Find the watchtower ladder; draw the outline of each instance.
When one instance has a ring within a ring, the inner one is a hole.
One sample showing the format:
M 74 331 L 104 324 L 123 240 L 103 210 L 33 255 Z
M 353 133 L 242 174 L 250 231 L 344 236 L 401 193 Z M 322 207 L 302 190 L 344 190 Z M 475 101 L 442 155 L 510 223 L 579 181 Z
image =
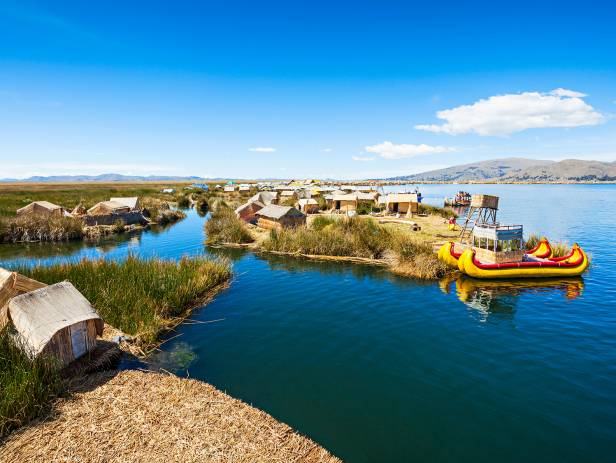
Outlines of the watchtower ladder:
M 462 243 L 466 242 L 470 237 L 476 223 L 484 223 L 495 224 L 497 215 L 499 198 L 497 196 L 483 195 L 473 195 L 469 209 L 463 225 L 461 228 L 460 241 Z

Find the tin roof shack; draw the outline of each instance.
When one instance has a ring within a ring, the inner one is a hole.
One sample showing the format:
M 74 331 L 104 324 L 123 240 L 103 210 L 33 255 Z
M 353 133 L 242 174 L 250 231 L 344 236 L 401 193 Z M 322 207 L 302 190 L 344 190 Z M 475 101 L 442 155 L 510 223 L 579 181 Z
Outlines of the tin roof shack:
M 0 267 L 0 330 L 9 322 L 8 313 L 8 303 L 12 298 L 31 291 L 42 288 L 48 285 L 26 277 L 18 273 L 8 271 Z
M 238 207 L 235 211 L 237 217 L 246 222 L 251 223 L 256 223 L 257 219 L 255 215 L 256 213 L 265 207 L 265 205 L 259 201 L 250 201 Z
M 357 194 L 334 194 L 326 196 L 327 206 L 330 210 L 334 211 L 347 212 L 356 211 L 357 207 Z
M 282 206 L 270 204 L 266 206 L 255 214 L 258 219 L 257 224 L 260 227 L 266 229 L 272 229 L 291 228 L 306 224 L 306 216 L 296 208 L 288 206 Z
M 130 208 L 130 211 L 141 211 L 141 206 L 138 197 L 112 197 L 109 201 L 114 202 Z
M 14 297 L 8 304 L 8 316 L 17 333 L 17 335 L 28 354 L 33 357 L 43 354 L 52 356 L 58 359 L 62 365 L 66 365 L 92 350 L 96 347 L 97 335 L 102 335 L 103 327 L 103 322 L 85 297 L 70 282 L 61 282 Z
M 472 236 L 472 242 L 473 248 L 476 252 L 476 258 L 483 263 L 495 263 L 520 262 L 524 259 L 523 236 L 523 225 L 501 225 L 497 223 L 477 223 L 473 229 Z
M 419 211 L 419 203 L 417 194 L 413 193 L 392 193 L 387 195 L 385 202 L 386 211 L 392 214 L 397 214 L 411 216 Z
M 277 204 L 278 200 L 278 192 L 263 191 L 256 194 L 249 199 L 249 202 L 257 201 L 265 205 L 273 204 Z
M 26 206 L 21 208 L 16 211 L 17 216 L 38 215 L 42 216 L 55 217 L 61 217 L 65 215 L 64 210 L 61 206 L 51 203 L 47 201 L 36 201 L 31 203 Z
M 314 199 L 300 199 L 298 203 L 300 211 L 306 214 L 311 214 L 318 213 L 319 211 L 319 206 L 318 202 Z

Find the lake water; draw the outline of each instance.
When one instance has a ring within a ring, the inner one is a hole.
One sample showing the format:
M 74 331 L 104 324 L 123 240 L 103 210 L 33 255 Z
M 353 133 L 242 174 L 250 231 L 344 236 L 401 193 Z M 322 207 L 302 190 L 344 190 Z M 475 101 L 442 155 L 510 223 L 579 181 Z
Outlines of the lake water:
M 613 461 L 616 445 L 616 259 L 615 234 L 616 186 L 546 185 L 419 185 L 427 203 L 440 204 L 459 189 L 500 195 L 500 222 L 524 224 L 526 233 L 539 232 L 554 240 L 576 241 L 593 256 L 592 270 L 581 279 L 526 282 L 483 283 L 468 279 L 428 283 L 395 277 L 381 269 L 364 266 L 315 262 L 275 256 L 265 257 L 242 251 L 209 251 L 233 260 L 235 276 L 229 289 L 192 317 L 196 322 L 182 325 L 150 364 L 210 382 L 226 392 L 264 410 L 320 443 L 347 462 L 458 461 Z M 192 211 L 184 221 L 171 227 L 128 237 L 110 238 L 97 245 L 69 244 L 0 247 L 0 265 L 9 265 L 17 260 L 49 262 L 58 259 L 89 257 L 123 258 L 128 252 L 172 258 L 204 253 L 203 220 Z

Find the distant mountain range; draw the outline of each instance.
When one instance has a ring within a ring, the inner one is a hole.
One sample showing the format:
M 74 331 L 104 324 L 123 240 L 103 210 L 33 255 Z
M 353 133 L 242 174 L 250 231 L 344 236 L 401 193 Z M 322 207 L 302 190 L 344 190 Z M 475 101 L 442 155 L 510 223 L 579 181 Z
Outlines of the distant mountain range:
M 61 183 L 84 182 L 166 182 L 201 181 L 206 179 L 195 176 L 133 176 L 110 173 L 91 176 L 93 175 L 70 175 L 48 176 L 35 176 L 24 179 L 0 179 L 0 182 L 17 182 L 40 183 Z
M 390 178 L 386 180 L 417 182 L 429 181 L 440 182 L 476 182 L 480 181 L 497 182 L 532 182 L 536 183 L 553 182 L 590 182 L 597 181 L 612 182 L 616 181 L 616 162 L 608 162 L 590 161 L 570 159 L 561 161 L 535 160 L 520 158 L 504 158 L 455 166 L 412 175 Z

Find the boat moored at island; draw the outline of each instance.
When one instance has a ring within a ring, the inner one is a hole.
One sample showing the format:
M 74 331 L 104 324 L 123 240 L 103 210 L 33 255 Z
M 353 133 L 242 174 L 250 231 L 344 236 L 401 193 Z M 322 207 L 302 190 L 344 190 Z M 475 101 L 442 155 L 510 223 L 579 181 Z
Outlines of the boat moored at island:
M 471 277 L 483 279 L 567 277 L 579 276 L 588 268 L 589 262 L 588 257 L 578 244 L 574 244 L 569 253 L 560 257 L 553 257 L 553 251 L 548 240 L 543 238 L 530 250 L 524 250 L 523 225 L 502 225 L 496 221 L 497 199 L 489 206 L 481 205 L 483 199 L 473 197 L 473 202 L 478 205 L 475 211 L 472 205 L 458 243 L 448 242 L 441 246 L 438 253 L 439 259 L 448 265 Z M 471 220 L 475 215 L 483 220 Z

